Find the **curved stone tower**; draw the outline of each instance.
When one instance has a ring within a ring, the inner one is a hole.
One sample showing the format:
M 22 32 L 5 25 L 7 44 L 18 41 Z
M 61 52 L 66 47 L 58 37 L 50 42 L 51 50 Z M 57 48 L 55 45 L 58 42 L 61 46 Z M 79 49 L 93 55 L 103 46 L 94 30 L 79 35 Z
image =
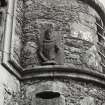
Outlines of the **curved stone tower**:
M 11 96 L 11 100 L 7 105 L 104 105 L 105 103 L 105 42 L 105 10 L 99 1 L 95 0 L 11 0 L 11 2 L 8 2 L 7 11 L 10 14 L 6 16 L 5 31 L 5 35 L 3 45 L 3 50 L 2 65 L 19 79 L 20 83 L 20 91 Z

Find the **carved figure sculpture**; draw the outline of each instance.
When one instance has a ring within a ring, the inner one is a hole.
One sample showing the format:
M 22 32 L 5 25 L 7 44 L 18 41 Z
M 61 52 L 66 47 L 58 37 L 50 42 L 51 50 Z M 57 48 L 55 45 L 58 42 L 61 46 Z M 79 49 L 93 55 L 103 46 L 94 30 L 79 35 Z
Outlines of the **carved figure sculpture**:
M 44 65 L 53 65 L 57 64 L 56 59 L 57 54 L 60 50 L 60 49 L 56 43 L 56 41 L 54 35 L 52 33 L 52 25 L 50 25 L 52 24 L 48 25 L 47 29 L 44 30 L 43 37 L 40 50 L 39 53 L 40 58 L 41 58 L 43 66 Z

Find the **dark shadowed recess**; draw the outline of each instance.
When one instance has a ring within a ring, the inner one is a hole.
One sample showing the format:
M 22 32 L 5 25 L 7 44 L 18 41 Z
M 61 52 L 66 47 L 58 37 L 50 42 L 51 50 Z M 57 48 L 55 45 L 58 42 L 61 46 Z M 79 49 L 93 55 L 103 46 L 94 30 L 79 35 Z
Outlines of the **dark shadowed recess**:
M 7 6 L 7 1 L 5 0 L 0 0 L 0 7 L 4 7 Z
M 60 97 L 60 93 L 51 91 L 43 91 L 45 92 L 41 92 L 36 94 L 36 98 L 49 99 L 57 98 Z

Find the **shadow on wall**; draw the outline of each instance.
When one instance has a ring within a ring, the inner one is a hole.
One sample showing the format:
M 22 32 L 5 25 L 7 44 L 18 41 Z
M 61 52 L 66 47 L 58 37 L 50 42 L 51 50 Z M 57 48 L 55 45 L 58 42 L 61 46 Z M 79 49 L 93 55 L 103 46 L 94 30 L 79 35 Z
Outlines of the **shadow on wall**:
M 7 6 L 7 0 L 0 0 L 0 7 L 4 7 Z

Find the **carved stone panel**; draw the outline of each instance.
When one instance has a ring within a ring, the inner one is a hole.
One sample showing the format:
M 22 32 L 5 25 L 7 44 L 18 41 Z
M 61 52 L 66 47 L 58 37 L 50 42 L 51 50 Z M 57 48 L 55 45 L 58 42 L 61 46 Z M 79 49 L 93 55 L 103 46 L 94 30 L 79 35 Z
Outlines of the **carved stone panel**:
M 6 54 L 4 54 L 5 61 L 10 63 L 10 66 L 12 63 L 13 68 L 17 68 L 21 71 L 20 72 L 31 69 L 35 69 L 50 65 L 50 66 L 63 65 L 69 67 L 69 66 L 76 67 L 82 69 L 88 69 L 97 71 L 102 72 L 101 61 L 102 61 L 100 55 L 98 54 L 97 43 L 99 39 L 97 34 L 98 28 L 97 30 L 96 19 L 101 19 L 99 15 L 91 6 L 80 0 L 53 0 L 55 1 L 49 0 L 24 0 L 24 2 L 21 0 L 15 0 L 17 1 L 12 1 L 14 7 L 10 6 L 8 20 L 10 23 L 10 29 L 6 28 L 6 33 L 6 37 L 4 45 L 4 50 L 8 53 L 6 58 Z M 10 35 L 7 35 L 8 31 Z M 8 43 L 7 39 L 9 39 Z
M 69 65 L 76 66 L 82 68 L 87 68 L 102 71 L 100 63 L 101 59 L 99 55 L 98 56 L 97 46 L 98 38 L 97 34 L 96 17 L 100 18 L 96 11 L 89 6 L 89 5 L 84 3 L 84 2 L 76 0 L 64 0 L 66 1 L 61 0 L 57 1 L 58 0 L 50 1 L 44 0 L 36 1 L 38 0 L 33 1 L 27 0 L 24 3 L 24 15 L 23 30 L 22 41 L 21 56 L 20 65 L 25 69 L 31 68 L 44 65 Z M 51 38 L 47 38 L 50 37 L 51 35 Z

